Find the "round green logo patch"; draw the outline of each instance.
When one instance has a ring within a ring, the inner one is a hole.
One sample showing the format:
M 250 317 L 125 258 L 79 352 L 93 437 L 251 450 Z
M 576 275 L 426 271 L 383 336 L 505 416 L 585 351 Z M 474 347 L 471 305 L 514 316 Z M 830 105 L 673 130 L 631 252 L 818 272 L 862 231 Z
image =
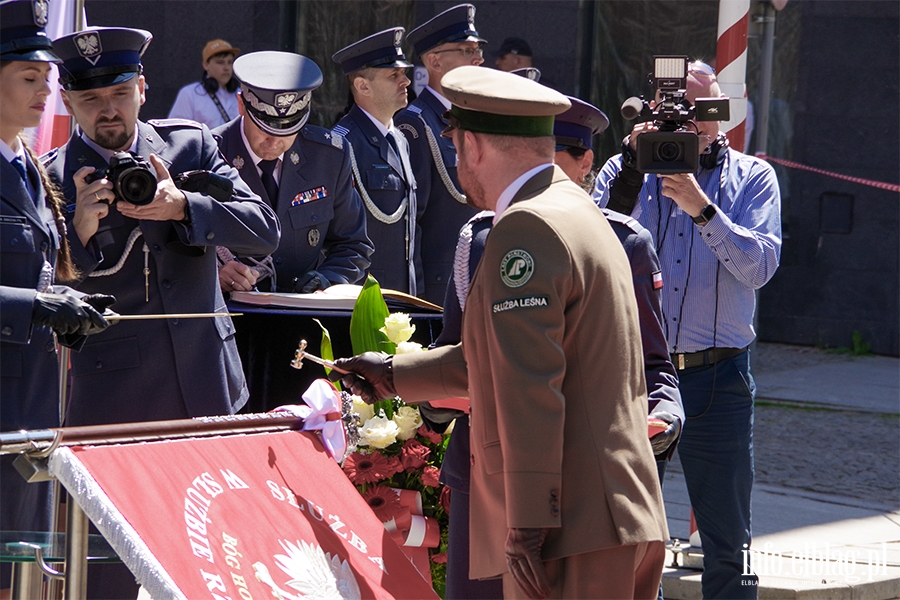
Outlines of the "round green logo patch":
M 534 270 L 534 263 L 533 259 L 529 253 L 520 249 L 509 251 L 503 258 L 500 267 L 502 280 L 505 285 L 511 288 L 516 288 L 521 286 L 528 282 L 533 274 Z

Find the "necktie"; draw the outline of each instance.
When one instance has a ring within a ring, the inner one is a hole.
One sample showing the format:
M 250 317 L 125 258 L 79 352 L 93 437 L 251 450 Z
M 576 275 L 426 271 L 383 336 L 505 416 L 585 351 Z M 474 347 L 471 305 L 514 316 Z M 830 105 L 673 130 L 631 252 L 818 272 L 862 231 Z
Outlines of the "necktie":
M 396 141 L 393 134 L 390 132 L 386 133 L 386 138 L 389 144 L 395 153 L 398 159 L 402 158 L 401 157 L 400 152 Z
M 20 156 L 16 156 L 11 162 L 12 165 L 17 171 L 22 178 L 29 195 L 34 202 L 35 200 L 35 192 L 26 172 L 25 166 Z
M 278 185 L 275 180 L 274 175 L 274 171 L 277 166 L 278 160 L 261 160 L 258 164 L 262 172 L 261 179 L 269 199 L 271 206 L 275 209 L 278 199 Z

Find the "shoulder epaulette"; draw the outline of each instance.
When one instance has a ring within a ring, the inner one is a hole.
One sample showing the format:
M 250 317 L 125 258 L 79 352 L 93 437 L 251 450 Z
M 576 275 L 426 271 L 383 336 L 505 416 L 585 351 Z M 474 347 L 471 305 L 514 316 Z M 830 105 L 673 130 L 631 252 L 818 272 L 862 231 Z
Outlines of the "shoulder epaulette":
M 332 133 L 342 136 L 346 136 L 350 130 L 343 125 L 337 124 L 332 129 Z
M 301 133 L 306 140 L 334 147 L 338 149 L 343 149 L 344 145 L 344 138 L 341 134 L 325 128 L 313 125 L 307 125 L 302 128 Z
M 411 112 L 417 115 L 422 113 L 422 109 L 414 104 L 407 105 L 407 109 Z
M 155 128 L 164 128 L 187 127 L 197 129 L 202 129 L 202 124 L 192 120 L 186 119 L 180 119 L 175 118 L 171 119 L 153 119 L 146 122 Z
M 619 213 L 603 207 L 601 210 L 609 221 L 617 222 L 623 224 L 636 233 L 643 229 L 639 222 L 630 216 Z
M 55 148 L 40 156 L 39 159 L 43 167 L 47 167 L 56 159 L 59 154 L 59 148 Z

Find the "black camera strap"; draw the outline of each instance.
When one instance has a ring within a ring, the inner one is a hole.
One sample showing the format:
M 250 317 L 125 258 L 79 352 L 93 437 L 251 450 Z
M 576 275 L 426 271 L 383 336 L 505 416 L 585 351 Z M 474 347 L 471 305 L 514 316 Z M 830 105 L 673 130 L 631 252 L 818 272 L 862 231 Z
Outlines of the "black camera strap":
M 212 100 L 215 104 L 219 111 L 226 124 L 231 120 L 217 96 L 215 92 L 207 90 L 207 91 Z

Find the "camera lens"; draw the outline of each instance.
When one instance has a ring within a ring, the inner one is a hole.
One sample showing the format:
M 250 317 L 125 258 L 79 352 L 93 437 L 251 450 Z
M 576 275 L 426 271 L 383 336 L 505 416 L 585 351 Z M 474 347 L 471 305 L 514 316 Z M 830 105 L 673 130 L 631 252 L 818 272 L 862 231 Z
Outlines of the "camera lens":
M 136 205 L 142 205 L 149 204 L 155 196 L 157 181 L 153 174 L 148 170 L 141 168 L 132 168 L 125 171 L 121 174 L 117 183 L 118 192 L 121 199 Z
M 672 162 L 680 159 L 682 155 L 681 149 L 679 144 L 675 142 L 663 142 L 658 145 L 657 150 L 658 159 L 665 162 Z

